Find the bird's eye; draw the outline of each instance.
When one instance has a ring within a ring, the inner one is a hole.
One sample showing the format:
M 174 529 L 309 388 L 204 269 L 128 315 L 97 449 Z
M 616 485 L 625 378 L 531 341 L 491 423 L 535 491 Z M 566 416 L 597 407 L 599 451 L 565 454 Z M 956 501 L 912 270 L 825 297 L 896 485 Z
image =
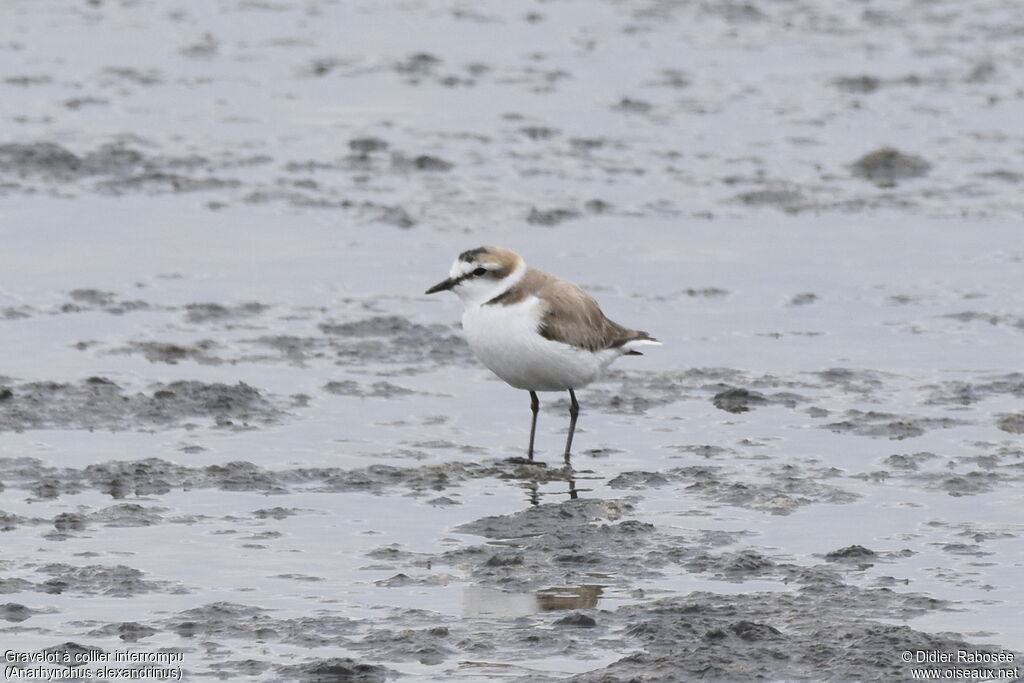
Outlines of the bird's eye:
M 479 267 L 472 271 L 472 275 L 479 277 L 484 275 L 488 272 L 486 268 L 482 267 Z

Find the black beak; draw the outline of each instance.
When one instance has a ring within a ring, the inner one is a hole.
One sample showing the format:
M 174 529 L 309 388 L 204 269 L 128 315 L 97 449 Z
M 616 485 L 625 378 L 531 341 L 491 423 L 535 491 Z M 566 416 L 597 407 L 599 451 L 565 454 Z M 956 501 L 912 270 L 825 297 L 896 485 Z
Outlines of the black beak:
M 458 282 L 450 277 L 426 290 L 425 294 L 431 294 L 452 289 Z

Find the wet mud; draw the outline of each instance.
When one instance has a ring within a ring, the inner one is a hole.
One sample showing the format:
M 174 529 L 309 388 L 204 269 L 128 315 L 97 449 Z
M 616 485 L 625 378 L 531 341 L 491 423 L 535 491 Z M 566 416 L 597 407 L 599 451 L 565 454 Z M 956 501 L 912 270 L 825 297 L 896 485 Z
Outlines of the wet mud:
M 1022 665 L 1020 496 L 1024 484 L 1021 251 L 1022 176 L 1008 152 L 1024 145 L 1016 2 L 838 7 L 835 3 L 389 2 L 58 3 L 14 1 L 0 27 L 0 183 L 7 256 L 0 298 L 0 625 L 8 651 L 98 658 L 124 652 L 178 655 L 183 681 L 593 681 L 908 680 L 925 668 L 948 678 L 979 678 Z M 529 401 L 482 369 L 462 337 L 456 301 L 422 295 L 462 249 L 507 243 L 534 265 L 580 282 L 616 321 L 653 332 L 665 345 L 616 363 L 601 381 L 578 392 L 582 411 L 570 464 L 561 459 L 570 402 L 562 393 L 542 393 L 535 461 L 525 459 Z M 975 661 L 936 659 L 963 650 Z M 909 664 L 902 652 L 936 655 Z
M 190 420 L 204 419 L 220 427 L 242 429 L 250 427 L 251 422 L 267 423 L 278 419 L 285 413 L 256 389 L 241 382 L 233 386 L 195 381 L 177 381 L 166 384 L 155 384 L 146 392 L 129 393 L 108 378 L 94 376 L 76 383 L 40 382 L 16 383 L 0 386 L 0 430 L 24 431 L 30 429 L 142 429 L 180 425 Z
M 658 600 L 647 606 L 622 608 L 614 616 L 619 628 L 644 651 L 624 658 L 607 667 L 569 679 L 575 681 L 631 681 L 636 671 L 644 671 L 644 680 L 664 682 L 697 679 L 722 680 L 902 680 L 905 674 L 903 665 L 889 662 L 891 652 L 976 650 L 975 646 L 951 636 L 925 634 L 907 627 L 872 621 L 871 616 L 890 616 L 901 611 L 899 605 L 885 605 L 886 599 L 823 600 L 813 589 L 792 594 L 755 594 L 736 596 L 694 593 L 681 600 Z M 965 678 L 985 673 L 987 665 L 958 664 L 946 667 L 928 667 L 945 675 L 944 671 L 959 670 Z M 827 673 L 821 672 L 822 657 L 828 657 Z M 987 650 L 985 654 L 998 657 L 999 650 Z M 864 602 L 871 603 L 873 607 L 864 611 Z
M 1000 653 L 1007 647 L 978 630 L 973 636 L 913 626 L 916 621 L 963 611 L 960 600 L 914 586 L 917 560 L 933 552 L 968 563 L 937 577 L 954 586 L 981 586 L 968 565 L 993 556 L 997 544 L 1021 538 L 1015 526 L 947 523 L 938 518 L 900 540 L 853 534 L 844 545 L 823 534 L 795 552 L 759 542 L 762 532 L 718 521 L 742 512 L 781 519 L 863 503 L 887 486 L 956 498 L 992 496 L 1020 484 L 1023 452 L 998 436 L 1014 430 L 1016 414 L 991 410 L 989 401 L 1020 395 L 1018 372 L 943 380 L 922 377 L 908 382 L 918 399 L 898 412 L 885 409 L 909 384 L 900 374 L 847 368 L 769 374 L 716 366 L 675 371 L 619 370 L 583 394 L 586 419 L 644 419 L 694 408 L 722 423 L 766 417 L 837 440 L 861 439 L 875 455 L 862 463 L 839 463 L 821 453 L 781 459 L 763 454 L 777 437 L 694 442 L 669 429 L 658 447 L 668 455 L 659 468 L 629 469 L 616 464 L 629 450 L 592 443 L 565 468 L 559 459 L 496 458 L 461 438 L 419 438 L 395 449 L 428 461 L 351 467 L 208 459 L 216 433 L 253 434 L 302 422 L 325 401 L 394 402 L 458 399 L 449 391 L 414 379 L 434 367 L 476 370 L 463 344 L 449 326 L 419 324 L 399 315 L 326 322 L 300 316 L 319 332 L 279 356 L 248 355 L 268 338 L 252 336 L 252 322 L 267 326 L 268 305 L 161 306 L 168 332 L 187 321 L 210 336 L 195 345 L 136 341 L 66 351 L 96 358 L 135 358 L 146 367 L 180 366 L 185 374 L 247 365 L 312 370 L 319 379 L 302 401 L 241 384 L 179 380 L 133 390 L 99 376 L 73 382 L 2 381 L 0 422 L 10 434 L 49 430 L 190 435 L 168 443 L 172 454 L 67 465 L 31 454 L 0 457 L 1 494 L 19 510 L 0 513 L 3 533 L 70 548 L 138 528 L 179 538 L 194 528 L 218 535 L 238 551 L 274 556 L 293 543 L 296 525 L 331 526 L 339 511 L 324 509 L 324 498 L 392 501 L 420 505 L 419 518 L 446 510 L 479 509 L 479 491 L 498 485 L 519 491 L 519 511 L 463 517 L 444 531 L 449 548 L 424 548 L 412 538 L 380 536 L 354 558 L 368 588 L 385 595 L 462 589 L 462 613 L 408 607 L 386 597 L 373 617 L 352 615 L 330 598 L 330 570 L 270 562 L 265 580 L 314 589 L 319 605 L 311 614 L 292 616 L 243 591 L 230 600 L 204 601 L 203 579 L 141 560 L 137 548 L 64 557 L 6 559 L 0 570 L 0 591 L 10 597 L 0 612 L 11 628 L 65 615 L 45 596 L 127 601 L 162 595 L 164 610 L 127 610 L 116 620 L 88 618 L 49 627 L 62 647 L 113 651 L 119 647 L 174 648 L 188 658 L 188 675 L 198 681 L 227 675 L 268 680 L 389 680 L 415 669 L 422 678 L 491 676 L 484 662 L 498 662 L 514 680 L 646 680 L 819 680 L 824 666 L 829 680 L 888 680 L 905 678 L 907 666 L 891 654 L 912 651 Z M 964 453 L 903 447 L 944 431 L 985 428 L 989 440 Z M 534 662 L 562 658 L 567 653 L 615 653 L 600 665 L 569 676 L 536 670 Z M 656 500 L 681 500 L 689 522 L 672 523 L 644 509 Z M 115 293 L 80 289 L 75 299 L 102 315 Z M 544 402 L 543 420 L 562 418 L 568 403 L 558 397 Z M 358 357 L 365 372 L 323 382 Z M 297 646 L 307 653 L 300 664 L 282 654 Z M 226 504 L 194 506 L 209 491 Z M 445 418 L 428 418 L 423 425 L 445 426 Z M 219 655 L 201 643 L 217 641 Z

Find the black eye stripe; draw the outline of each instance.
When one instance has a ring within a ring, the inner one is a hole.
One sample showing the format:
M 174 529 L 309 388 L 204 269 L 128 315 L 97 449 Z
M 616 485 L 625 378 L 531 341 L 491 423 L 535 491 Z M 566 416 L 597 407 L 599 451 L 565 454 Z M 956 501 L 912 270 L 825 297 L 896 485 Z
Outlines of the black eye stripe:
M 456 286 L 462 282 L 473 277 L 476 273 L 477 270 L 484 270 L 486 273 L 486 269 L 478 268 L 473 271 L 460 275 L 452 279 L 452 287 Z

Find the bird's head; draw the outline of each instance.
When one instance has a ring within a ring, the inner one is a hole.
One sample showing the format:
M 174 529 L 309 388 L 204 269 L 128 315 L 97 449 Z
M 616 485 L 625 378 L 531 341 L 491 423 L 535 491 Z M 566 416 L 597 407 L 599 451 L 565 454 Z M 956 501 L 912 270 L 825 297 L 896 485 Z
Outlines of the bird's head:
M 465 305 L 481 304 L 501 294 L 514 285 L 525 269 L 525 264 L 518 254 L 508 249 L 499 247 L 484 246 L 462 252 L 454 261 L 449 272 L 449 277 L 428 289 L 426 294 L 449 290 L 457 294 Z

